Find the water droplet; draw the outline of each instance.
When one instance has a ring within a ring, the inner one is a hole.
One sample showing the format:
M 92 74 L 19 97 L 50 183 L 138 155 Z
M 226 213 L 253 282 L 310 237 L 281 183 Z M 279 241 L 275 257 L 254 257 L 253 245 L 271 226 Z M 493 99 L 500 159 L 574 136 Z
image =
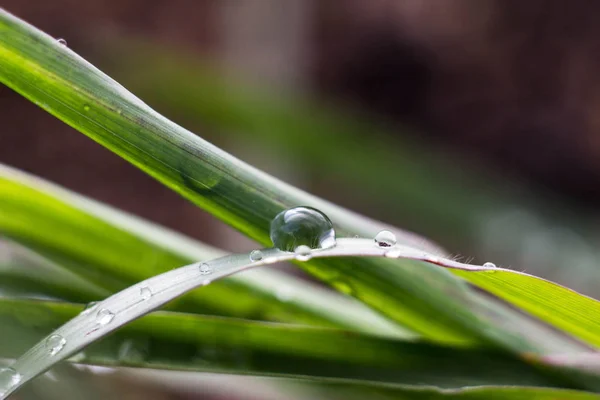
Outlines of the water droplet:
M 402 255 L 401 251 L 396 249 L 397 250 L 390 250 L 386 252 L 385 252 L 384 256 L 388 258 L 398 258 Z
M 0 368 L 0 396 L 4 395 L 9 389 L 20 383 L 22 376 L 12 368 L 8 367 Z
M 100 310 L 99 309 L 96 320 L 99 325 L 106 325 L 110 323 L 114 318 L 115 314 L 109 310 L 105 308 L 104 308 Z
M 483 267 L 490 268 L 497 268 L 497 266 L 493 263 L 491 262 L 487 262 L 483 264 Z
M 304 245 L 311 249 L 334 247 L 336 243 L 335 234 L 332 223 L 327 216 L 318 210 L 308 207 L 296 207 L 280 212 L 272 221 L 270 227 L 270 237 L 275 247 L 283 251 L 292 252 L 298 247 Z
M 391 247 L 395 245 L 396 245 L 397 241 L 395 234 L 387 230 L 382 230 L 375 236 L 374 240 L 377 246 L 380 247 L 384 248 Z
M 45 344 L 46 348 L 50 354 L 52 356 L 53 356 L 59 353 L 64 347 L 67 342 L 67 340 L 62 336 L 58 334 L 51 334 L 47 339 Z
M 262 251 L 258 250 L 253 250 L 250 254 L 250 260 L 253 262 L 255 262 L 259 261 L 263 259 L 263 255 Z
M 200 273 L 203 275 L 208 275 L 212 273 L 213 272 L 212 267 L 205 263 L 202 263 L 199 268 Z
M 86 110 L 86 112 L 90 111 L 90 106 L 86 104 L 85 104 L 83 108 L 85 112 Z
M 85 308 L 81 313 L 81 315 L 87 315 L 91 313 L 97 307 L 98 303 L 99 302 L 94 301 L 87 304 Z
M 55 41 L 60 45 L 63 46 L 67 46 L 67 41 L 63 38 L 59 38 Z
M 298 246 L 295 250 L 295 258 L 299 261 L 308 261 L 311 257 L 312 259 L 312 252 L 311 250 L 308 246 L 304 245 L 300 245 L 302 246 Z
M 147 300 L 151 298 L 153 294 L 152 293 L 151 289 L 148 287 L 144 287 L 140 288 L 140 295 L 143 300 Z

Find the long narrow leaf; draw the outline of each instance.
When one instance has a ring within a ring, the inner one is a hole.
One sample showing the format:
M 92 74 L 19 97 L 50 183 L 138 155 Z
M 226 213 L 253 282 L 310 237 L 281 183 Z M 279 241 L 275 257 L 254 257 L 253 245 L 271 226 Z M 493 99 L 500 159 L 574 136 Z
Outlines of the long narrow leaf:
M 115 82 L 55 40 L 3 11 L 0 15 L 0 80 L 71 125 L 118 154 L 223 220 L 262 243 L 270 242 L 268 232 L 271 219 L 283 209 L 298 205 L 308 205 L 322 210 L 335 221 L 338 232 L 343 236 L 357 234 L 368 237 L 383 229 L 381 225 L 302 192 L 271 177 L 243 163 L 161 116 Z M 514 351 L 537 351 L 534 342 L 543 342 L 543 338 L 522 338 L 499 326 L 494 329 L 481 313 L 481 306 L 472 304 L 470 289 L 447 272 L 428 264 L 407 264 L 403 267 L 379 261 L 356 260 L 352 262 L 330 260 L 305 264 L 307 271 L 339 288 L 354 288 L 348 292 L 391 318 L 433 340 L 449 343 L 474 344 L 488 343 L 508 348 Z M 437 247 L 413 235 L 397 231 L 403 244 L 435 252 L 439 251 Z

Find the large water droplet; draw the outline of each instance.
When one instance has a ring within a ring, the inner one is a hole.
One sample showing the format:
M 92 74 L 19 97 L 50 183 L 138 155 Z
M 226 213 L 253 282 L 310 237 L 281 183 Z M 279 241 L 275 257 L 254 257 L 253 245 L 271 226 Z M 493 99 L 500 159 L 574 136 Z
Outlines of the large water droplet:
M 382 230 L 375 236 L 374 240 L 377 246 L 383 248 L 390 247 L 394 246 L 397 242 L 397 240 L 395 234 L 387 230 Z
M 51 334 L 47 339 L 45 344 L 46 348 L 51 356 L 58 354 L 64 347 L 68 341 L 64 337 L 58 334 Z
M 272 220 L 270 228 L 270 237 L 275 247 L 283 251 L 292 252 L 300 246 L 304 245 L 311 249 L 334 247 L 336 243 L 335 234 L 332 223 L 327 216 L 318 210 L 308 207 L 296 207 L 284 211 L 280 213 Z
M 295 250 L 295 258 L 299 261 L 308 261 L 312 256 L 311 250 L 308 246 L 304 245 L 300 245 L 302 246 L 298 246 Z
M 483 264 L 483 267 L 490 268 L 497 268 L 497 266 L 493 263 L 491 262 L 487 262 Z
M 8 367 L 0 368 L 0 396 L 4 395 L 8 390 L 21 382 L 22 376 L 12 368 Z
M 153 294 L 152 293 L 151 289 L 148 287 L 144 287 L 140 288 L 140 295 L 143 300 L 147 300 L 151 298 Z
M 252 262 L 256 262 L 262 260 L 263 258 L 263 253 L 259 250 L 254 250 L 251 252 L 249 257 Z
M 104 308 L 100 310 L 99 309 L 96 320 L 99 325 L 106 325 L 110 323 L 114 318 L 115 314 L 109 310 L 105 308 Z
M 63 46 L 67 46 L 67 41 L 63 38 L 59 38 L 55 41 L 60 45 Z
M 211 266 L 205 263 L 202 263 L 199 268 L 200 273 L 203 275 L 208 275 L 212 273 L 213 271 Z

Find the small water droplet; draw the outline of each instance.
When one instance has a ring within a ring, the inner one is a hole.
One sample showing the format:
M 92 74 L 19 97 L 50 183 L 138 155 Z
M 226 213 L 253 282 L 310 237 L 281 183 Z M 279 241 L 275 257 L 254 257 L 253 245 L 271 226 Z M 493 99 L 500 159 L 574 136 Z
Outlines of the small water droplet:
M 384 256 L 388 258 L 398 258 L 402 255 L 401 251 L 396 249 L 397 250 L 390 250 L 386 252 L 385 252 Z
M 85 104 L 83 108 L 85 112 L 86 110 L 86 112 L 90 111 L 90 106 L 86 104 Z
M 151 289 L 148 287 L 144 287 L 140 288 L 140 295 L 143 300 L 147 300 L 151 298 L 153 294 L 152 293 Z
M 390 231 L 386 230 L 382 230 L 375 236 L 374 240 L 377 246 L 380 247 L 384 248 L 391 247 L 395 245 L 396 245 L 397 241 L 395 234 Z
M 312 252 L 311 250 L 308 246 L 304 245 L 300 245 L 302 246 L 298 246 L 295 250 L 295 258 L 299 261 L 307 261 L 311 259 L 312 257 Z
M 47 339 L 45 344 L 46 348 L 50 354 L 52 356 L 53 356 L 59 353 L 64 347 L 67 342 L 67 340 L 62 336 L 58 334 L 51 334 Z
M 487 262 L 483 264 L 483 267 L 490 268 L 497 268 L 497 266 L 493 263 L 491 262 Z
M 98 311 L 96 320 L 99 325 L 106 325 L 110 323 L 114 318 L 115 314 L 109 310 L 105 308 L 102 309 Z
M 332 223 L 327 216 L 318 210 L 310 207 L 296 207 L 280 212 L 272 221 L 270 227 L 270 237 L 275 247 L 283 251 L 292 252 L 298 247 L 303 245 L 312 249 L 333 247 L 336 243 L 335 234 Z
M 199 268 L 200 273 L 203 275 L 208 275 L 212 273 L 213 271 L 211 266 L 206 263 L 202 263 Z
M 22 378 L 21 374 L 20 374 L 12 368 L 8 367 L 3 367 L 5 368 L 0 368 L 0 396 L 4 395 L 9 389 L 19 384 Z
M 63 46 L 67 46 L 67 41 L 63 38 L 59 38 L 55 41 L 60 45 Z
M 263 259 L 263 255 L 262 251 L 258 250 L 253 250 L 250 254 L 250 260 L 253 262 L 255 262 L 259 261 Z
M 93 302 L 88 303 L 85 308 L 81 313 L 81 315 L 87 315 L 91 313 L 97 307 L 98 303 L 97 301 L 93 301 Z

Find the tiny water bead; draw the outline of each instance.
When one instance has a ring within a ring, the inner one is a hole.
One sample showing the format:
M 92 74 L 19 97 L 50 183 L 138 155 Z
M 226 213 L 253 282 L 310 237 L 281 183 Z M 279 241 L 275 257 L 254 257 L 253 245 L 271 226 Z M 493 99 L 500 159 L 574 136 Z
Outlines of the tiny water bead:
M 298 246 L 295 250 L 295 258 L 299 261 L 308 261 L 312 256 L 311 252 L 312 252 L 311 248 L 305 245 L 300 245 L 302 246 Z
M 208 275 L 212 273 L 213 271 L 211 266 L 206 263 L 202 263 L 199 268 L 200 273 L 203 275 Z
M 375 236 L 374 240 L 377 246 L 383 248 L 391 247 L 395 245 L 396 245 L 397 241 L 395 234 L 387 230 L 382 230 Z
M 5 368 L 0 368 L 0 396 L 4 395 L 8 390 L 16 385 L 21 381 L 22 377 L 19 373 L 12 368 L 8 367 L 3 367 Z
M 140 288 L 140 296 L 143 300 L 147 300 L 151 298 L 153 294 L 150 288 L 145 286 L 145 287 Z
M 262 251 L 258 250 L 253 250 L 250 254 L 249 259 L 253 262 L 261 261 L 263 258 L 264 257 Z
M 99 302 L 94 301 L 89 303 L 88 303 L 85 308 L 81 313 L 81 315 L 87 315 L 91 313 L 97 307 L 98 303 Z
M 272 221 L 270 227 L 270 237 L 275 247 L 282 251 L 293 252 L 300 246 L 306 246 L 310 249 L 327 248 L 333 247 L 336 244 L 335 233 L 331 220 L 324 214 L 318 210 L 310 207 L 297 207 L 281 211 Z
M 45 344 L 46 348 L 51 356 L 58 354 L 64 347 L 68 341 L 64 337 L 58 334 L 51 334 L 47 339 Z
M 487 262 L 483 264 L 483 267 L 490 268 L 497 268 L 497 266 L 493 263 L 491 262 Z
M 67 46 L 67 41 L 63 38 L 59 38 L 55 41 L 60 45 L 63 46 Z
M 99 325 L 106 325 L 110 323 L 114 318 L 115 314 L 109 310 L 105 308 L 102 309 L 98 311 L 96 320 Z

